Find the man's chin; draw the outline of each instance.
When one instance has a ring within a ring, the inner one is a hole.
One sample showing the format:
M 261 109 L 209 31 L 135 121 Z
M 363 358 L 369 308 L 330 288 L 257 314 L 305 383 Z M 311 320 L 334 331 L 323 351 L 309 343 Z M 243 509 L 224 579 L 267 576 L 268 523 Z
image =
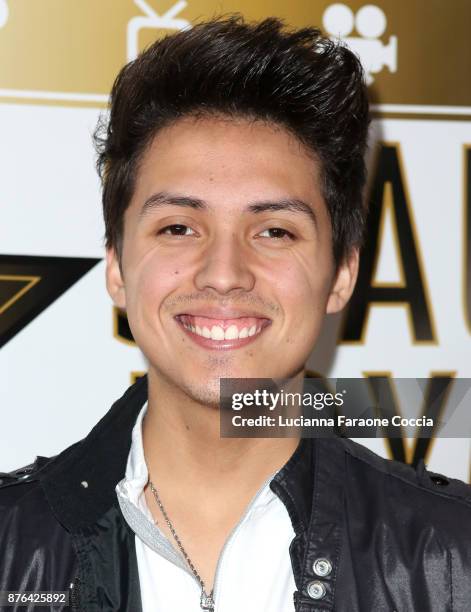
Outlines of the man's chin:
M 220 386 L 219 379 L 209 382 L 204 385 L 198 384 L 188 385 L 186 392 L 188 396 L 196 402 L 215 410 L 219 410 L 220 406 Z

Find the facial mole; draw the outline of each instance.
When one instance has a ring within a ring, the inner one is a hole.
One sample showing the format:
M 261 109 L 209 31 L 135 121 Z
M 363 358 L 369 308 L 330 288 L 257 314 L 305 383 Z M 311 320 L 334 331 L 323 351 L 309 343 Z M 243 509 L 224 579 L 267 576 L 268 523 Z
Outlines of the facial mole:
M 176 269 L 174 273 L 175 275 L 179 274 L 179 271 L 177 270 Z

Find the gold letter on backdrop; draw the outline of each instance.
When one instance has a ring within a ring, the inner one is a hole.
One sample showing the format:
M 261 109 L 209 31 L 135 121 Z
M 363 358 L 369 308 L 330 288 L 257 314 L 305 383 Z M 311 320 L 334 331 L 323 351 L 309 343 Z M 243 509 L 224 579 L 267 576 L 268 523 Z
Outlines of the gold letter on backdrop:
M 405 180 L 400 162 L 398 145 L 381 143 L 371 189 L 370 208 L 366 231 L 366 240 L 362 254 L 359 274 L 356 287 L 346 314 L 341 341 L 345 343 L 362 343 L 365 335 L 370 307 L 374 305 L 385 306 L 406 306 L 410 324 L 412 338 L 415 343 L 427 343 L 436 341 L 430 306 L 428 302 L 425 277 L 421 263 L 421 253 L 410 208 Z M 401 282 L 381 283 L 375 281 L 377 265 L 383 236 L 384 214 L 387 208 L 392 213 L 395 220 L 395 250 L 401 273 Z

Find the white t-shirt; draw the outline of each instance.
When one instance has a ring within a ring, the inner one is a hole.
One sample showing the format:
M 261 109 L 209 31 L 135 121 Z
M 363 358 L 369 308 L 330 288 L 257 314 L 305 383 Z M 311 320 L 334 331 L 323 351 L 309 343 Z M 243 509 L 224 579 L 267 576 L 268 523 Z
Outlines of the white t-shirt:
M 218 562 L 214 584 L 215 612 L 294 612 L 293 594 L 296 589 L 289 556 L 289 546 L 295 534 L 285 506 L 271 490 L 267 481 L 256 494 L 240 521 L 226 541 Z M 116 491 L 123 516 L 135 533 L 135 539 L 143 612 L 200 612 L 200 586 L 181 554 L 165 536 L 154 521 L 146 502 L 143 490 L 148 481 L 148 473 L 144 456 L 142 438 L 142 422 L 147 406 L 147 402 L 140 411 L 132 432 L 132 441 L 125 476 L 116 486 Z

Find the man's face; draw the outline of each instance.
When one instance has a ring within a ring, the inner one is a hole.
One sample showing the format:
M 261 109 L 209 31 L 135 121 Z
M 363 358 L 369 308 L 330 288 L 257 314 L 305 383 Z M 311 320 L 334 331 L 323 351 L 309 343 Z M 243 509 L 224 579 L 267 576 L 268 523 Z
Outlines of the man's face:
M 157 133 L 138 170 L 135 192 L 125 214 L 121 275 L 114 250 L 108 251 L 108 288 L 117 306 L 126 309 L 133 336 L 149 362 L 150 376 L 165 381 L 201 403 L 218 405 L 220 378 L 289 378 L 301 372 L 318 336 L 325 313 L 340 310 L 350 296 L 356 276 L 357 254 L 336 272 L 332 252 L 331 224 L 319 184 L 319 166 L 301 143 L 283 128 L 257 121 L 211 118 L 184 118 Z

